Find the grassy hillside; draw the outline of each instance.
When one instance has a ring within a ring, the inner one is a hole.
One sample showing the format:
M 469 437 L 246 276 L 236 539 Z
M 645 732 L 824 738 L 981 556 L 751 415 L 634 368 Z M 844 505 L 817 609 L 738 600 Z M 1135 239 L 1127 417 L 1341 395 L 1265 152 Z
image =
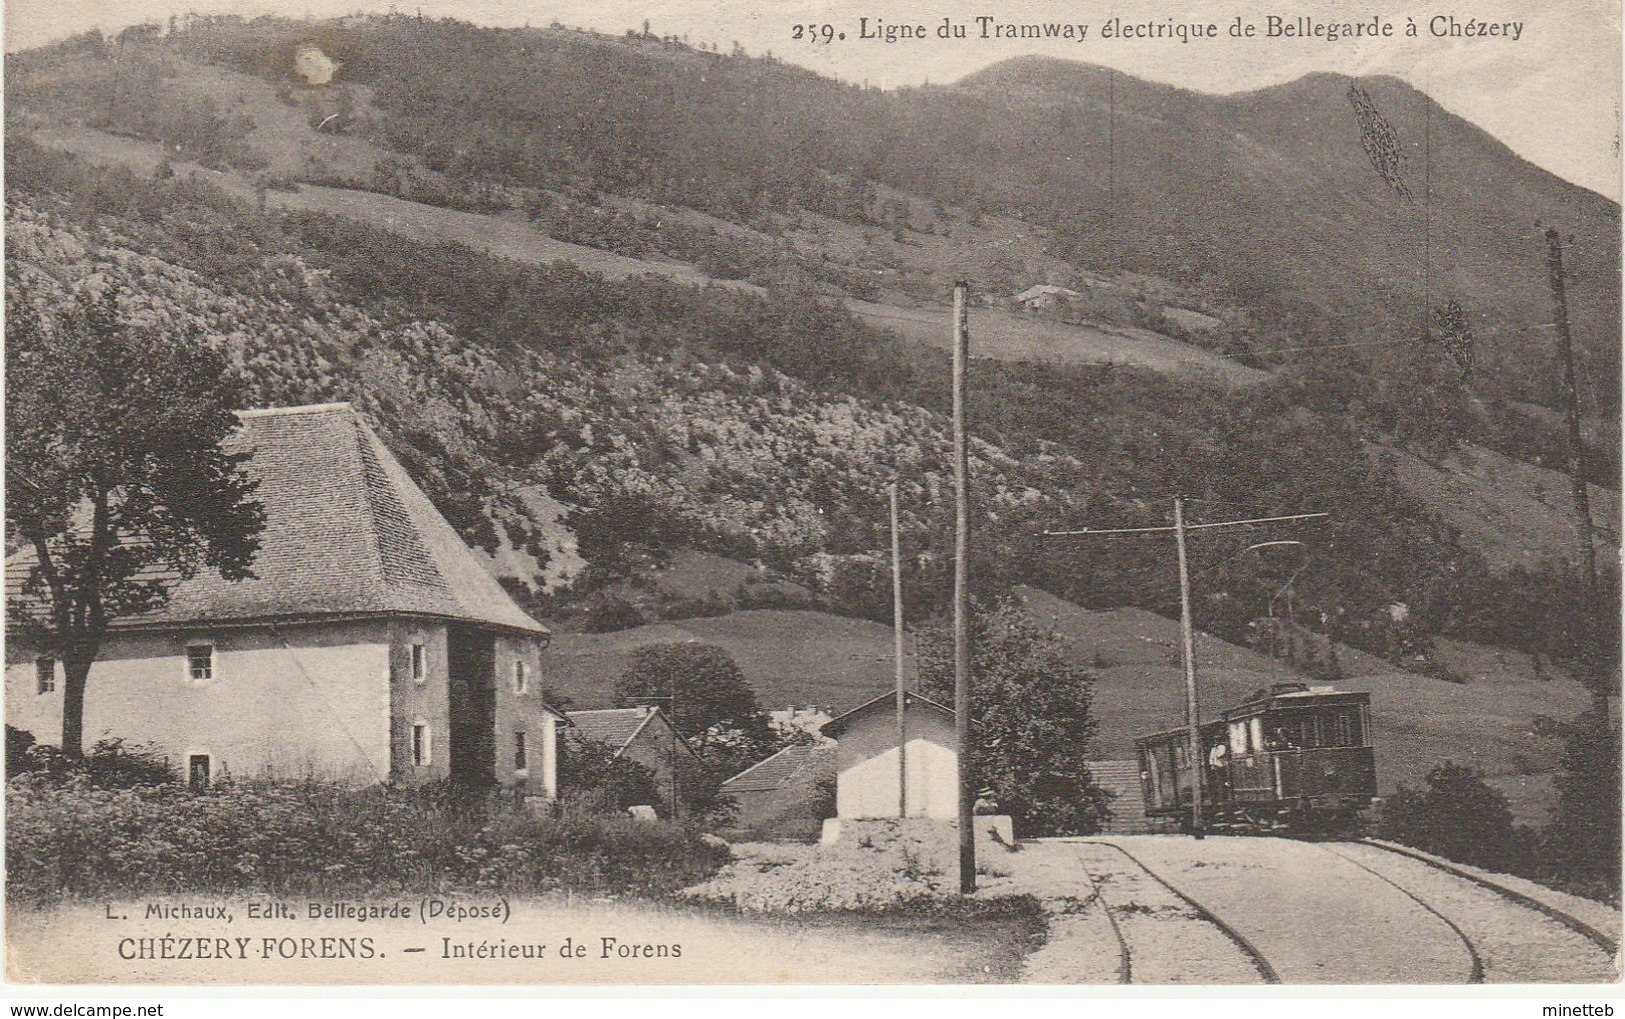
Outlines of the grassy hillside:
M 1403 342 L 1404 274 L 1383 263 L 1415 221 L 1349 154 L 1347 82 L 1328 78 L 1228 101 L 1119 79 L 1116 108 L 1101 107 L 1099 72 L 1046 62 L 1005 65 L 954 88 L 880 93 L 841 86 L 775 63 L 551 30 L 503 32 L 393 17 L 330 23 L 188 19 L 182 32 L 79 39 L 8 64 L 7 214 L 14 239 L 7 293 L 60 316 L 105 281 L 125 288 L 132 321 L 181 325 L 232 354 L 258 402 L 357 401 L 441 508 L 536 611 L 572 621 L 583 599 L 636 588 L 685 551 L 705 552 L 783 577 L 833 612 L 877 619 L 887 614 L 883 487 L 899 481 L 911 612 L 920 619 L 940 607 L 948 589 L 947 394 L 941 283 L 969 264 L 1011 290 L 1041 276 L 1088 290 L 1074 325 L 977 308 L 971 395 L 979 584 L 985 593 L 1029 583 L 1096 610 L 1130 605 L 1168 615 L 1176 594 L 1166 549 L 1154 542 L 1055 543 L 1043 529 L 1164 524 L 1173 494 L 1190 496 L 1195 520 L 1326 510 L 1326 524 L 1197 542 L 1200 624 L 1238 642 L 1295 565 L 1247 553 L 1260 536 L 1301 539 L 1310 565 L 1296 583 L 1298 623 L 1415 668 L 1441 635 L 1572 657 L 1582 643 L 1578 580 L 1560 557 L 1530 564 L 1521 544 L 1561 552 L 1558 503 L 1523 498 L 1496 527 L 1471 526 L 1499 482 L 1488 474 L 1446 494 L 1420 471 L 1475 437 L 1523 460 L 1551 462 L 1553 425 L 1516 398 L 1545 399 L 1483 356 L 1485 392 L 1467 391 L 1437 349 Z M 1409 101 L 1457 152 L 1437 165 L 1436 186 L 1479 217 L 1472 229 L 1438 224 L 1439 249 L 1505 285 L 1495 323 L 1534 316 L 1521 258 L 1492 244 L 1506 224 L 1548 201 L 1618 216 L 1527 167 L 1391 82 L 1369 82 L 1372 96 L 1409 139 Z M 1124 209 L 1082 229 L 1097 184 L 1100 115 L 1121 119 Z M 1591 289 L 1618 269 L 1594 261 L 1574 282 L 1576 323 L 1611 314 Z M 322 85 L 292 75 L 293 53 L 309 44 L 341 59 L 344 73 Z M 1267 354 L 1352 337 L 1395 346 Z M 1460 195 L 1472 170 L 1501 211 Z M 1191 208 L 1190 182 L 1226 170 Z M 1391 625 L 1389 606 L 1409 605 L 1412 623 Z M 1110 250 L 1090 250 L 1082 236 L 1118 239 Z M 1249 263 L 1268 279 L 1234 278 Z
M 551 682 L 578 707 L 612 706 L 614 680 L 625 668 L 633 651 L 649 644 L 697 641 L 720 645 L 729 651 L 750 681 L 764 709 L 816 705 L 840 713 L 893 688 L 892 630 L 881 624 L 804 610 L 749 610 L 712 618 L 687 619 L 653 624 L 611 634 L 560 634 L 550 649 L 548 667 Z
M 1476 767 L 1513 795 L 1521 820 L 1538 821 L 1551 806 L 1550 776 L 1557 766 L 1562 745 L 1536 720 L 1570 718 L 1589 703 L 1584 687 L 1559 673 L 1536 676 L 1528 657 L 1453 641 L 1444 654 L 1467 681 L 1463 684 L 1421 678 L 1346 647 L 1339 651 L 1349 675 L 1334 684 L 1340 689 L 1371 693 L 1380 790 L 1386 795 L 1400 783 L 1421 787 L 1429 770 L 1447 758 Z M 756 610 L 648 625 L 609 635 L 560 634 L 549 653 L 548 674 L 576 708 L 613 704 L 613 685 L 635 649 L 651 644 L 694 640 L 721 645 L 737 660 L 765 708 L 817 705 L 838 713 L 892 689 L 892 636 L 889 627 L 808 611 Z M 1021 593 L 1034 619 L 1067 637 L 1080 662 L 1095 674 L 1093 711 L 1101 726 L 1091 753 L 1101 759 L 1132 758 L 1134 737 L 1183 725 L 1184 688 L 1178 659 L 1178 622 L 1134 608 L 1092 612 L 1030 588 Z M 1204 717 L 1212 717 L 1265 684 L 1305 678 L 1284 663 L 1201 633 L 1197 645 Z

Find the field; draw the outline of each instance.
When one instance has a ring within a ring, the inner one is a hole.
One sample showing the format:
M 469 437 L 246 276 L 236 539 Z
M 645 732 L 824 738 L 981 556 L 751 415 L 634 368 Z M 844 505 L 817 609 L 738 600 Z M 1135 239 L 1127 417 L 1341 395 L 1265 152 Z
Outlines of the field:
M 713 279 L 689 264 L 667 259 L 636 259 L 552 238 L 530 225 L 517 213 L 486 215 L 426 205 L 368 191 L 302 184 L 295 191 L 269 190 L 263 195 L 268 206 L 290 211 L 326 213 L 365 222 L 419 241 L 460 243 L 505 259 L 544 264 L 563 260 L 613 279 L 652 273 L 694 286 L 716 285 L 753 293 L 760 289 L 748 283 Z M 994 309 L 976 308 L 970 317 L 976 356 L 1009 361 L 1038 361 L 1060 364 L 1099 363 L 1135 365 L 1165 372 L 1192 373 L 1237 385 L 1260 380 L 1268 375 L 1191 345 L 1146 330 L 1100 324 L 1083 328 L 1033 319 Z M 151 174 L 164 154 L 160 145 L 77 126 L 54 126 L 37 132 L 39 142 L 98 163 L 123 165 L 140 174 Z M 906 340 L 947 348 L 951 341 L 949 310 L 908 308 L 851 300 L 847 305 L 874 326 L 891 329 Z M 254 186 L 243 176 L 176 162 L 176 173 L 193 174 L 245 200 L 255 200 Z
M 1499 665 L 1462 673 L 1468 681 L 1460 684 L 1401 672 L 1382 660 L 1342 646 L 1337 652 L 1348 677 L 1335 683 L 1338 689 L 1371 693 L 1379 791 L 1387 795 L 1400 783 L 1420 787 L 1430 769 L 1447 759 L 1472 766 L 1521 792 L 1534 783 L 1536 793 L 1548 780 L 1535 777 L 1557 767 L 1561 741 L 1537 732 L 1535 718 L 1568 719 L 1589 705 L 1589 694 L 1567 677 L 1534 678 L 1528 657 L 1447 641 L 1446 660 L 1468 669 L 1488 661 Z M 1101 759 L 1132 758 L 1134 736 L 1183 725 L 1183 687 L 1178 674 L 1179 623 L 1135 608 L 1093 613 L 1040 592 L 1028 591 L 1028 604 L 1035 617 L 1072 639 L 1098 676 L 1093 710 L 1101 725 L 1094 756 Z M 1285 664 L 1201 634 L 1196 644 L 1203 716 L 1208 718 L 1267 683 L 1299 679 Z M 1519 821 L 1541 821 L 1542 797 L 1518 795 Z
M 1337 688 L 1371 693 L 1380 792 L 1391 793 L 1398 784 L 1422 786 L 1428 771 L 1446 758 L 1480 769 L 1509 795 L 1519 821 L 1539 822 L 1550 805 L 1550 777 L 1558 762 L 1561 742 L 1537 728 L 1536 718 L 1570 719 L 1590 703 L 1579 683 L 1549 671 L 1538 679 L 1527 655 L 1445 640 L 1440 650 L 1448 667 L 1467 682 L 1453 683 L 1398 671 L 1387 662 L 1344 646 L 1337 651 L 1346 675 Z M 711 618 L 665 622 L 605 635 L 560 634 L 553 645 L 559 686 L 581 708 L 610 703 L 614 682 L 637 647 L 659 642 L 697 640 L 720 644 L 735 657 L 766 708 L 817 704 L 840 713 L 891 687 L 891 630 L 883 625 L 811 611 L 752 610 Z M 1182 725 L 1184 697 L 1178 662 L 1179 623 L 1136 608 L 1092 612 L 1036 590 L 1022 592 L 1034 619 L 1071 639 L 1080 661 L 1096 673 L 1094 715 L 1101 725 L 1091 755 L 1098 760 L 1131 758 L 1134 737 Z M 1285 664 L 1202 633 L 1196 643 L 1204 717 L 1210 717 L 1265 684 L 1301 679 Z
M 559 634 L 552 643 L 549 666 L 555 678 L 550 681 L 580 708 L 604 706 L 612 697 L 614 679 L 624 670 L 633 651 L 649 644 L 695 640 L 722 645 L 734 657 L 755 689 L 764 709 L 817 704 L 844 712 L 892 687 L 892 633 L 888 626 L 806 610 L 748 610 L 717 617 L 658 623 L 610 634 Z
M 972 339 L 972 356 L 1008 361 L 1033 361 L 1057 364 L 1107 364 L 1132 365 L 1162 372 L 1196 375 L 1232 384 L 1244 384 L 1268 379 L 1269 373 L 1247 367 L 1209 351 L 1143 329 L 1099 323 L 1075 326 L 993 308 L 974 307 L 968 313 L 968 331 Z M 905 338 L 939 348 L 951 349 L 951 309 L 947 307 L 927 308 L 903 308 L 851 300 L 851 308 L 876 327 L 889 328 Z

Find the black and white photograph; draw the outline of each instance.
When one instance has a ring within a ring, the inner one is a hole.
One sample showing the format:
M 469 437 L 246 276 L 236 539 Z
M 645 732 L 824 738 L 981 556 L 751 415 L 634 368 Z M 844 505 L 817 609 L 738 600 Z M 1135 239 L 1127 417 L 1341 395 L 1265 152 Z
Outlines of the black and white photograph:
M 1238 1015 L 1282 987 L 1524 995 L 1517 1015 L 1597 1016 L 1621 984 L 1621 26 L 1618 0 L 1362 3 L 1214 0 L 814 0 L 786 3 L 481 0 L 6 0 L 4 11 L 4 994 L 19 1001 L 148 1003 L 142 989 L 277 989 L 780 988 L 1138 996 L 1214 992 Z

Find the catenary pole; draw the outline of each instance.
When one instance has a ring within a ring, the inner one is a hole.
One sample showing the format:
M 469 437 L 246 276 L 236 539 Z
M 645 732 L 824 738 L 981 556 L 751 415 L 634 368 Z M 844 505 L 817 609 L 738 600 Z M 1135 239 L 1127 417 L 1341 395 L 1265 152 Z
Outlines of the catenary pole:
M 972 825 L 973 792 L 970 787 L 969 751 L 970 673 L 971 668 L 968 595 L 969 553 L 969 502 L 968 451 L 965 420 L 965 377 L 968 359 L 967 299 L 968 285 L 963 281 L 955 283 L 953 319 L 953 427 L 956 504 L 954 599 L 955 724 L 957 745 L 959 857 L 960 889 L 964 895 L 975 891 L 975 835 Z
M 1579 420 L 1578 393 L 1573 349 L 1567 308 L 1561 238 L 1555 227 L 1549 227 L 1545 234 L 1548 245 L 1548 270 L 1554 310 L 1554 318 L 1562 375 L 1562 388 L 1567 430 L 1567 454 L 1576 518 L 1576 542 L 1585 575 L 1588 616 L 1597 612 L 1597 573 L 1582 434 Z
M 1205 758 L 1202 754 L 1199 734 L 1200 720 L 1193 629 L 1191 614 L 1189 574 L 1181 496 L 1174 499 L 1174 530 L 1176 541 L 1180 587 L 1182 653 L 1186 688 L 1187 720 L 1192 781 L 1192 833 L 1198 840 L 1204 837 L 1203 799 Z
M 901 571 L 898 498 L 898 490 L 895 481 L 889 487 L 893 589 L 896 735 L 898 751 L 898 779 L 899 785 L 898 818 L 907 818 L 906 712 L 904 625 L 904 610 Z

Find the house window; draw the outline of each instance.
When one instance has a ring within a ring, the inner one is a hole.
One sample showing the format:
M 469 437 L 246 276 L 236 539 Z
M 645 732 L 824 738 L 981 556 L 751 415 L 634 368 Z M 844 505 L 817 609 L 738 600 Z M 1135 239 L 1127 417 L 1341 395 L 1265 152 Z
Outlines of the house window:
M 193 793 L 202 793 L 209 788 L 211 777 L 211 764 L 210 757 L 206 754 L 194 754 L 189 756 L 188 763 L 188 784 Z
M 56 663 L 54 658 L 49 656 L 42 656 L 36 659 L 37 694 L 46 694 L 54 692 L 56 688 Z
M 414 766 L 425 767 L 431 763 L 432 755 L 432 744 L 430 728 L 426 722 L 419 721 L 414 723 L 412 733 L 412 754 Z
M 518 774 L 528 773 L 528 753 L 525 731 L 514 732 L 514 771 Z
M 410 673 L 413 681 L 419 683 L 425 682 L 426 675 L 425 649 L 423 643 L 412 643 L 410 653 Z
M 513 680 L 513 687 L 516 695 L 522 695 L 526 692 L 528 684 L 528 665 L 523 661 L 516 661 L 514 665 Z
M 196 644 L 186 646 L 187 676 L 193 681 L 211 681 L 214 677 L 214 667 L 215 649 L 213 644 Z

